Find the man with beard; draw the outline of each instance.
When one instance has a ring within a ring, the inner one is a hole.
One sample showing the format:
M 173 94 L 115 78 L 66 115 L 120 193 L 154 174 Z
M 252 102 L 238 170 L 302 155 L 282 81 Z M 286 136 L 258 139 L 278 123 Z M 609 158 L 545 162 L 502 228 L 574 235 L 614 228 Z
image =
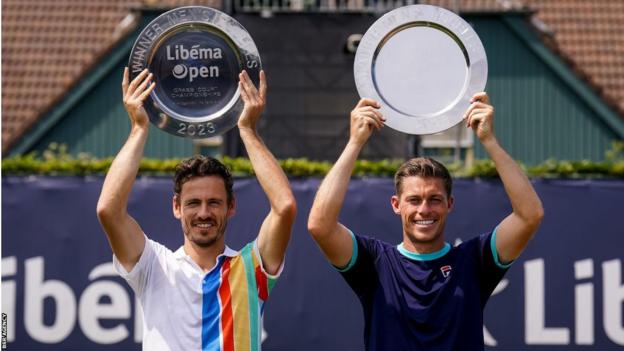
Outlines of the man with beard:
M 440 163 L 430 158 L 415 158 L 404 163 L 395 174 L 395 195 L 391 197 L 391 207 L 402 223 L 402 242 L 398 245 L 392 245 L 377 239 L 355 234 L 337 221 L 357 156 L 374 130 L 382 128 L 385 120 L 379 111 L 379 103 L 369 99 L 362 99 L 351 113 L 350 138 L 343 152 L 321 184 L 312 207 L 308 223 L 310 233 L 327 258 L 339 271 L 358 297 L 363 307 L 365 321 L 364 338 L 366 350 L 483 350 L 483 309 L 490 295 L 510 265 L 521 253 L 537 229 L 543 216 L 542 204 L 531 184 L 520 168 L 498 143 L 493 130 L 493 109 L 485 92 L 474 95 L 465 116 L 466 126 L 472 128 L 493 161 L 512 205 L 512 212 L 490 231 L 454 247 L 445 241 L 444 230 L 447 217 L 453 207 L 452 180 L 447 169 Z
M 238 253 L 225 245 L 224 238 L 228 219 L 235 214 L 236 200 L 232 191 L 233 179 L 227 168 L 217 160 L 209 157 L 196 156 L 184 161 L 177 166 L 174 178 L 173 213 L 180 220 L 184 238 L 183 246 L 174 252 L 147 237 L 138 224 L 127 212 L 128 198 L 138 171 L 148 133 L 149 120 L 143 104 L 155 86 L 150 73 L 145 70 L 130 83 L 126 67 L 122 84 L 125 106 L 131 121 L 130 135 L 113 162 L 106 177 L 97 207 L 97 215 L 105 231 L 114 254 L 113 261 L 116 269 L 136 293 L 143 311 L 143 350 L 260 350 L 262 307 L 282 269 L 284 256 L 296 214 L 296 204 L 286 176 L 257 133 L 256 128 L 265 104 L 267 86 L 264 72 L 260 72 L 260 84 L 257 90 L 245 71 L 239 75 L 239 86 L 245 106 L 238 121 L 238 128 L 258 180 L 270 202 L 270 211 L 260 227 L 257 239 L 247 245 Z

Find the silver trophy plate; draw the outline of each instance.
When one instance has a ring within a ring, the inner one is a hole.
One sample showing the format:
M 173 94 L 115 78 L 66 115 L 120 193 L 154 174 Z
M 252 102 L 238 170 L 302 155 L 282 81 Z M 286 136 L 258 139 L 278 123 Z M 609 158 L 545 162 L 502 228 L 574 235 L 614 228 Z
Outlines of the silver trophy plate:
M 460 122 L 472 96 L 476 93 L 484 90 L 487 79 L 488 68 L 485 50 L 477 34 L 467 22 L 454 13 L 439 7 L 427 5 L 412 5 L 396 9 L 382 16 L 367 30 L 357 49 L 354 65 L 355 83 L 360 96 L 377 100 L 382 106 L 380 111 L 386 118 L 386 125 L 403 133 L 423 135 L 436 133 L 447 129 Z
M 243 106 L 238 85 L 238 74 L 244 68 L 257 86 L 261 63 L 258 51 L 250 35 L 239 22 L 227 15 L 212 8 L 197 6 L 177 8 L 160 15 L 145 27 L 135 42 L 129 59 L 130 79 L 135 78 L 145 67 L 153 74 L 156 87 L 146 102 L 145 107 L 151 122 L 159 128 L 176 136 L 198 139 L 219 135 L 235 126 Z

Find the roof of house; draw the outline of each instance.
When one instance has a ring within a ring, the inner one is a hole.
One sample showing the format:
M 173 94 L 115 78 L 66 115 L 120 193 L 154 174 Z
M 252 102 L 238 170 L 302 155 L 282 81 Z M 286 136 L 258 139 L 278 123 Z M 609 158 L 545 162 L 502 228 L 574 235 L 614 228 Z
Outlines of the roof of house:
M 176 7 L 190 4 L 197 5 L 214 6 L 220 4 L 220 0 L 168 0 L 164 1 L 92 0 L 88 1 L 78 0 L 3 0 L 2 5 L 2 146 L 3 154 L 75 85 L 86 72 L 122 38 L 135 29 L 139 20 L 132 10 L 144 6 L 157 6 Z
M 458 9 L 462 12 L 498 12 L 522 10 L 526 9 L 526 7 L 522 0 L 420 0 L 419 3 L 434 5 L 454 10 Z
M 522 0 L 537 11 L 534 18 L 538 20 L 537 27 L 544 25 L 542 32 L 551 39 L 546 41 L 574 70 L 594 88 L 596 92 L 624 118 L 624 35 L 624 1 L 602 0 Z
M 142 0 L 129 1 L 125 0 L 3 0 L 2 5 L 2 146 L 3 154 L 45 115 L 117 42 L 135 29 L 139 22 L 134 10 L 142 6 L 174 7 L 192 4 L 219 7 L 220 0 Z M 495 12 L 535 10 L 534 21 L 535 27 L 540 30 L 545 41 L 624 118 L 624 35 L 624 2 L 605 0 L 595 0 L 591 2 L 580 0 L 459 0 L 428 0 L 422 2 L 454 9 L 458 2 L 462 12 Z

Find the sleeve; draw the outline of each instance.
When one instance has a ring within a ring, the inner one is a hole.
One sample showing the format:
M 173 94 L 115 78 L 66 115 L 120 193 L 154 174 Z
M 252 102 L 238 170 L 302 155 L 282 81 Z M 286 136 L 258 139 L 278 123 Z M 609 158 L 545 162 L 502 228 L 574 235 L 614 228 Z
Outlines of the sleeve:
M 507 264 L 503 264 L 499 261 L 498 254 L 496 250 L 496 228 L 491 232 L 480 235 L 479 240 L 480 244 L 481 280 L 482 299 L 483 298 L 484 303 L 502 279 L 513 262 Z
M 254 241 L 246 245 L 241 252 L 242 253 L 245 266 L 248 271 L 252 271 L 256 286 L 259 298 L 264 301 L 267 300 L 274 286 L 282 272 L 284 267 L 284 259 L 282 262 L 276 274 L 272 275 L 266 272 L 266 270 L 264 269 L 256 239 Z
M 113 265 L 118 274 L 127 281 L 129 285 L 139 298 L 142 294 L 148 282 L 152 264 L 156 257 L 156 248 L 154 246 L 159 245 L 153 241 L 149 239 L 145 235 L 145 245 L 138 262 L 135 265 L 129 273 L 118 260 L 114 254 L 113 257 Z
M 350 231 L 353 242 L 353 247 L 352 256 L 347 266 L 343 267 L 333 267 L 339 271 L 347 283 L 361 300 L 371 294 L 377 280 L 377 273 L 374 263 L 380 248 L 376 239 L 366 237 L 357 235 Z

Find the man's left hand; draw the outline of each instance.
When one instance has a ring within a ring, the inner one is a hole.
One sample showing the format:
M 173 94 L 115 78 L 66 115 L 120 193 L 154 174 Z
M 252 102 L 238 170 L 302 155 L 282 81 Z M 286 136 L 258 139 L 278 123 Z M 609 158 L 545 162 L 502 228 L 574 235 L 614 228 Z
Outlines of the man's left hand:
M 485 92 L 481 92 L 474 95 L 470 100 L 471 104 L 465 113 L 463 118 L 466 123 L 466 128 L 472 128 L 479 139 L 482 143 L 490 140 L 494 138 L 494 126 L 493 124 L 494 108 L 489 102 L 489 98 Z
M 242 99 L 244 103 L 244 108 L 238 120 L 238 127 L 240 130 L 244 129 L 248 129 L 254 132 L 256 131 L 257 124 L 264 109 L 266 102 L 266 93 L 267 89 L 266 78 L 263 70 L 261 70 L 259 75 L 260 81 L 259 89 L 258 90 L 244 69 L 239 75 L 239 85 Z

